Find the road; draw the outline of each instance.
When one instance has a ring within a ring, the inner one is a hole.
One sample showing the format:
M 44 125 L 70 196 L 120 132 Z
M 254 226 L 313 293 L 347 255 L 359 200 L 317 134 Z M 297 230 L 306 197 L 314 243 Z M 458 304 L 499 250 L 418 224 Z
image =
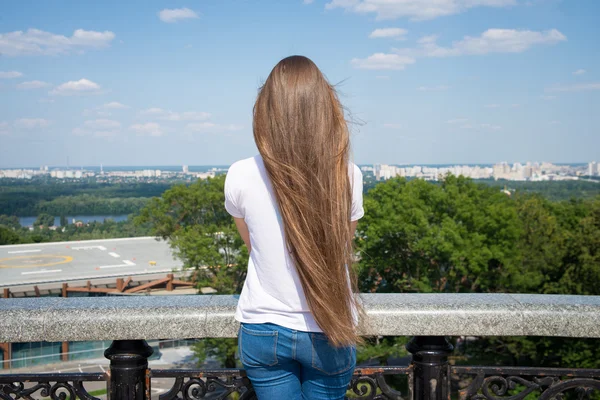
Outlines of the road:
M 174 258 L 167 242 L 163 241 L 158 241 L 153 237 L 139 237 L 135 238 L 109 239 L 85 241 L 31 244 L 0 246 L 0 288 L 53 282 L 64 282 L 80 280 L 170 272 L 181 267 L 181 262 Z

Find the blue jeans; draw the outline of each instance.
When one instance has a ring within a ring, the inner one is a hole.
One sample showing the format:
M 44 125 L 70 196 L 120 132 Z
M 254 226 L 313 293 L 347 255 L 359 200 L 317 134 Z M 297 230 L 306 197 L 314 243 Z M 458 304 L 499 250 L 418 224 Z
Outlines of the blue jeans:
M 354 346 L 336 348 L 330 345 L 326 336 L 322 333 L 297 331 L 274 324 L 248 324 L 242 323 L 238 337 L 240 359 L 255 390 L 258 400 L 293 400 L 297 399 L 332 400 L 343 399 L 352 376 L 356 361 L 356 350 Z

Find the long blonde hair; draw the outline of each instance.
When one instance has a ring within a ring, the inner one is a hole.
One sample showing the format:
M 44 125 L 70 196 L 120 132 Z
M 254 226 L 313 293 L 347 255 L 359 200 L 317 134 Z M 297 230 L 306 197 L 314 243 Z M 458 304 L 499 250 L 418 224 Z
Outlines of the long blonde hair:
M 342 106 L 333 87 L 310 59 L 302 56 L 292 56 L 282 60 L 274 67 L 259 93 L 254 108 L 253 130 L 256 143 L 271 181 L 282 219 L 288 249 L 294 261 L 309 307 L 316 321 L 333 345 L 338 346 L 355 344 L 359 339 L 355 330 L 353 314 L 360 308 L 353 293 L 356 289 L 356 278 L 352 267 L 353 255 L 350 221 L 352 197 L 349 175 L 349 156 L 350 148 L 349 133 Z

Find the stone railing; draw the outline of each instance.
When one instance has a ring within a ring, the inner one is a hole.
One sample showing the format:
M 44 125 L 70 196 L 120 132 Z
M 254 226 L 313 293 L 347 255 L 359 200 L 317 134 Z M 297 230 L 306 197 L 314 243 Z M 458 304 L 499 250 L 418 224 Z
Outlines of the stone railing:
M 457 395 L 462 399 L 496 399 L 519 400 L 531 395 L 544 399 L 562 398 L 568 394 L 584 399 L 600 394 L 600 370 L 544 368 L 457 366 L 449 366 L 448 357 L 453 349 L 446 336 L 555 336 L 579 338 L 600 338 L 600 297 L 584 296 L 486 294 L 363 294 L 362 298 L 367 315 L 361 323 L 361 333 L 366 336 L 413 336 L 406 349 L 412 354 L 412 363 L 407 366 L 357 368 L 348 390 L 358 399 L 448 399 Z M 110 370 L 103 373 L 0 375 L 0 399 L 26 399 L 50 397 L 54 400 L 70 398 L 96 399 L 85 390 L 85 382 L 106 381 L 108 399 L 150 399 L 151 378 L 174 378 L 174 384 L 170 390 L 160 395 L 160 400 L 213 398 L 224 399 L 236 391 L 242 399 L 254 398 L 254 392 L 242 369 L 207 370 L 157 370 L 148 368 L 148 358 L 153 351 L 145 341 L 153 339 L 218 338 L 236 337 L 239 327 L 233 317 L 237 301 L 237 296 L 135 296 L 131 297 L 0 299 L 0 342 L 12 342 L 113 340 L 112 344 L 104 353 L 110 361 Z M 405 375 L 408 383 L 403 393 L 391 388 L 385 380 L 386 375 Z M 451 393 L 452 381 L 460 378 L 464 384 L 457 393 Z

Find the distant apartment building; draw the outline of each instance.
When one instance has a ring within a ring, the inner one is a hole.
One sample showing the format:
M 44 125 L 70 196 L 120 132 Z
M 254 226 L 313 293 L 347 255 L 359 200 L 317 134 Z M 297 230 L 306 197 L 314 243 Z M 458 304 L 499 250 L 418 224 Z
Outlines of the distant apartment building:
M 600 175 L 600 171 L 599 164 L 595 161 L 593 161 L 588 164 L 588 171 L 587 175 L 592 176 L 598 176 Z
M 461 175 L 475 179 L 487 179 L 491 177 L 493 172 L 492 168 L 477 166 L 461 166 L 439 167 L 416 166 L 404 167 L 400 167 L 383 164 L 375 164 L 372 168 L 368 167 L 361 170 L 366 171 L 372 171 L 377 180 L 386 180 L 397 176 L 401 177 L 416 178 L 436 181 L 449 174 L 457 176 Z

